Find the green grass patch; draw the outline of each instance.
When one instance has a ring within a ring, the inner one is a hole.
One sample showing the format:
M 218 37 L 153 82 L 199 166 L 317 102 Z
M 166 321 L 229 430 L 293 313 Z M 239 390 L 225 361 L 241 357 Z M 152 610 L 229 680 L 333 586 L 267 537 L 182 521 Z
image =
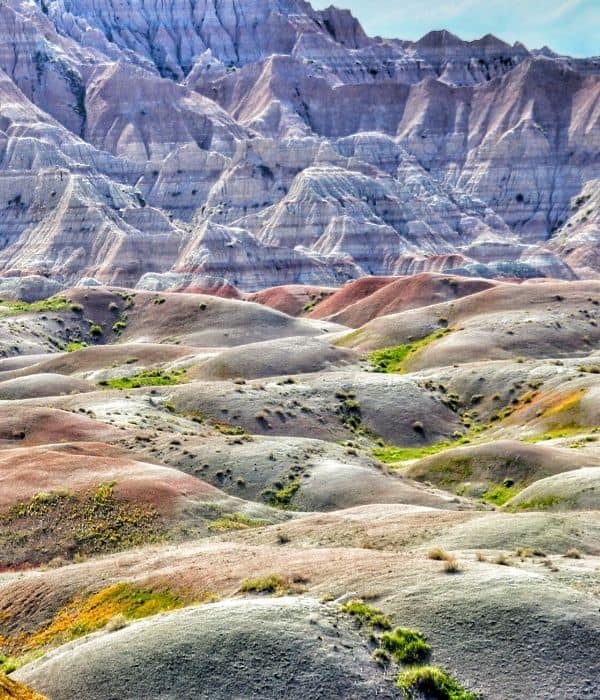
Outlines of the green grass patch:
M 384 632 L 381 638 L 381 647 L 387 651 L 396 663 L 414 664 L 419 663 L 426 659 L 431 652 L 431 648 L 423 634 L 413 630 L 405 628 L 396 628 L 392 631 Z
M 381 611 L 370 606 L 360 599 L 354 599 L 340 606 L 340 611 L 350 615 L 362 626 L 384 630 L 390 630 L 392 626 L 388 617 Z
M 226 532 L 230 531 L 243 530 L 260 527 L 270 524 L 268 521 L 261 519 L 255 519 L 242 514 L 231 514 L 218 519 L 210 523 L 208 526 L 209 531 L 216 532 Z
M 489 487 L 487 491 L 481 497 L 484 501 L 493 505 L 501 506 L 517 494 L 521 490 L 517 485 L 507 486 L 502 484 L 498 484 Z
M 11 315 L 29 313 L 33 313 L 56 312 L 65 310 L 70 308 L 72 304 L 62 297 L 53 297 L 48 299 L 33 302 L 0 300 L 0 315 Z
M 282 509 L 290 509 L 294 497 L 300 488 L 301 482 L 299 478 L 294 478 L 290 483 L 275 491 L 268 489 L 264 492 L 267 497 L 268 502 L 274 507 Z
M 418 352 L 450 333 L 451 329 L 445 328 L 437 331 L 419 340 L 409 343 L 397 346 L 382 349 L 372 352 L 369 357 L 370 361 L 377 372 L 388 373 L 396 373 L 406 371 L 406 361 L 412 357 Z
M 0 673 L 9 674 L 16 670 L 20 667 L 19 661 L 16 657 L 8 656 L 0 653 Z
M 168 372 L 158 369 L 153 370 L 146 370 L 131 376 L 106 380 L 100 383 L 100 385 L 115 389 L 133 389 L 148 386 L 166 386 L 175 385 L 183 382 L 186 374 L 185 370 L 175 370 Z
M 551 430 L 539 435 L 527 438 L 523 438 L 522 442 L 533 444 L 545 441 L 572 437 L 576 437 L 583 434 L 600 430 L 597 426 L 588 427 L 576 426 L 568 426 L 566 427 L 558 428 Z
M 72 341 L 66 344 L 65 350 L 68 352 L 74 352 L 82 350 L 88 347 L 87 343 L 80 341 Z
M 415 447 L 400 447 L 389 445 L 373 449 L 373 454 L 378 460 L 387 464 L 391 464 L 404 461 L 418 459 L 440 453 L 444 451 L 470 442 L 469 438 L 460 438 L 459 440 L 453 441 L 444 441 L 430 445 Z
M 397 676 L 396 683 L 406 699 L 426 697 L 438 700 L 476 700 L 479 696 L 466 690 L 453 678 L 440 668 L 433 666 L 418 666 L 402 672 Z
M 547 510 L 561 503 L 565 500 L 563 497 L 549 495 L 544 497 L 521 502 L 516 504 L 507 506 L 506 509 L 511 512 L 530 511 L 542 511 Z

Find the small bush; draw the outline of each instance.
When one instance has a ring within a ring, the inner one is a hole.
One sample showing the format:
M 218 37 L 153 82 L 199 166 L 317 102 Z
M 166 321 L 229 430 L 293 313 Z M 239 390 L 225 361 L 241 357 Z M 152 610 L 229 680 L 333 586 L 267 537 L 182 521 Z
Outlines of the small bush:
M 428 551 L 428 558 L 433 560 L 440 561 L 444 561 L 450 559 L 451 555 L 447 552 L 441 548 L 437 547 L 432 549 Z
M 458 573 L 462 570 L 459 561 L 455 557 L 451 556 L 444 561 L 443 569 L 445 573 L 451 574 Z
M 126 617 L 121 612 L 110 619 L 106 625 L 105 629 L 109 632 L 114 632 L 127 627 L 128 623 Z
M 495 564 L 505 566 L 509 566 L 513 563 L 511 561 L 506 554 L 502 553 L 498 555 L 494 561 Z
M 577 559 L 581 559 L 582 555 L 580 551 L 575 548 L 571 548 L 563 555 L 567 558 Z

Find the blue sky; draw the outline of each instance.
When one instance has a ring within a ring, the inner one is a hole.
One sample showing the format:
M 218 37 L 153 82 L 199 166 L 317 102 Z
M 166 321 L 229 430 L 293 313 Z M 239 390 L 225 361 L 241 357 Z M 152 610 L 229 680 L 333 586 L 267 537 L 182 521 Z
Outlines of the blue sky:
M 490 32 L 511 43 L 517 40 L 521 41 L 530 48 L 540 48 L 546 44 L 559 53 L 566 53 L 576 56 L 600 55 L 600 0 L 466 0 L 312 0 L 313 7 L 323 8 L 331 4 L 351 9 L 370 35 L 392 36 L 405 39 L 416 39 L 433 29 L 447 29 L 465 39 L 475 39 Z

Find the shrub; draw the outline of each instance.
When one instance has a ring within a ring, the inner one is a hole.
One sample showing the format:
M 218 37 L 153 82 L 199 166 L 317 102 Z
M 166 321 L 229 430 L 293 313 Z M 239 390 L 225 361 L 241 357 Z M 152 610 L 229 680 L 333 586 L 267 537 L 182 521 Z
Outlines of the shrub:
M 441 548 L 437 547 L 432 549 L 428 551 L 428 558 L 433 560 L 440 561 L 444 561 L 450 559 L 451 555 L 447 552 Z
M 453 556 L 449 556 L 444 562 L 443 569 L 445 573 L 452 574 L 457 573 L 461 571 L 461 567 L 459 561 Z
M 571 548 L 569 549 L 568 549 L 564 556 L 568 558 L 578 559 L 582 559 L 582 555 L 580 551 L 575 548 Z
M 124 628 L 128 625 L 128 623 L 126 618 L 121 612 L 110 619 L 106 625 L 105 629 L 109 632 L 114 632 Z
M 498 555 L 494 561 L 495 564 L 505 566 L 509 566 L 513 563 L 511 561 L 506 554 L 502 553 Z

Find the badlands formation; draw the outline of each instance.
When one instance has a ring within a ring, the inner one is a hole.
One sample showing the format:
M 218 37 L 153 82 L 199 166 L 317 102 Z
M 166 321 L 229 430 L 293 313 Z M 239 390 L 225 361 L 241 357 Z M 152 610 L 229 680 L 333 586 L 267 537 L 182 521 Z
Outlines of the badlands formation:
M 469 43 L 441 30 L 412 41 L 368 37 L 352 14 L 335 8 L 319 11 L 300 0 L 6 0 L 0 3 L 0 694 L 1 700 L 385 700 L 598 700 L 600 681 L 600 59 L 573 59 L 487 36 Z
M 486 36 L 468 43 L 445 31 L 433 31 L 416 42 L 367 36 L 351 13 L 333 7 L 319 12 L 300 0 L 4 0 L 0 5 L 0 294 L 41 296 L 77 285 L 110 284 L 152 291 L 238 289 L 248 292 L 289 284 L 336 286 L 352 278 L 434 271 L 484 277 L 586 279 L 599 275 L 598 189 L 600 180 L 600 58 L 575 59 Z

